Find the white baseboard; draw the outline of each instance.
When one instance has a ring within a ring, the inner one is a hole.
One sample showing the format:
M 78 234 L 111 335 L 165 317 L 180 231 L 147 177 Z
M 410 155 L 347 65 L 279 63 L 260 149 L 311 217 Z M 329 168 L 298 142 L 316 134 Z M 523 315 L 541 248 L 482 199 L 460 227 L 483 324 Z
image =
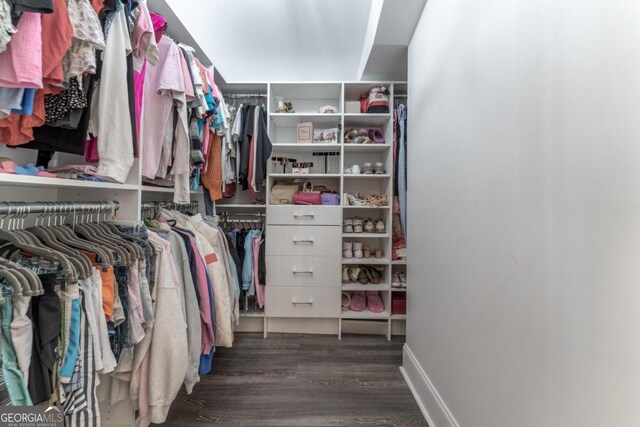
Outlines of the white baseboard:
M 443 400 L 407 344 L 403 346 L 403 365 L 400 369 L 403 376 L 425 418 L 430 427 L 459 427 L 459 425 Z

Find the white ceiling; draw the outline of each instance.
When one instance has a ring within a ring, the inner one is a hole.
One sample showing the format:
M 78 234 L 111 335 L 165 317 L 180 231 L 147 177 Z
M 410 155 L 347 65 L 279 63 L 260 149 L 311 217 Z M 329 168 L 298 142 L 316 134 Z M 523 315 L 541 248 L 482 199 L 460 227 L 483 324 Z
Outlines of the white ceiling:
M 359 80 L 362 75 L 406 74 L 406 59 L 388 48 L 380 48 L 379 45 L 400 45 L 405 51 L 425 0 L 188 0 L 148 0 L 150 9 L 169 16 L 169 34 L 181 41 L 198 44 L 203 52 L 227 82 L 282 81 L 326 81 Z M 380 58 L 371 57 L 382 53 Z

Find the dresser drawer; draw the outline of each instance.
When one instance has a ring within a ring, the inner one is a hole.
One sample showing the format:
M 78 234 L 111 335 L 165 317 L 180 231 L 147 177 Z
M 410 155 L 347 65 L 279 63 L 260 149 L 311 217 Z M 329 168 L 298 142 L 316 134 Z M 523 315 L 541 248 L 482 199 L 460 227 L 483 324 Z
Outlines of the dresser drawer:
M 298 286 L 307 286 L 340 287 L 341 283 L 341 258 L 338 257 L 275 256 L 267 255 L 266 262 L 268 267 L 267 272 L 267 286 L 287 287 Z M 268 239 L 272 238 L 271 234 Z
M 316 205 L 312 206 L 294 205 L 289 205 L 285 206 L 267 206 L 267 225 L 333 225 L 342 226 L 342 208 L 339 206 L 324 206 Z
M 289 255 L 312 256 L 339 256 L 341 253 L 342 227 L 338 226 L 325 226 L 321 227 L 305 226 L 287 226 L 275 225 L 267 227 L 266 252 L 269 255 Z
M 312 287 L 281 287 L 266 285 L 266 294 L 265 315 L 268 317 L 299 317 L 320 318 L 327 317 L 336 318 L 340 316 L 341 309 L 340 304 L 341 293 L 336 288 Z

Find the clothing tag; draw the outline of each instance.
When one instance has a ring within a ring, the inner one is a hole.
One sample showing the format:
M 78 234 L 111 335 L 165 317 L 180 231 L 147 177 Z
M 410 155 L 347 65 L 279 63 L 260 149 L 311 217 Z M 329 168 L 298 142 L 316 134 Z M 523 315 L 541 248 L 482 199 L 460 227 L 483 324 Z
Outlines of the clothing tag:
M 205 261 L 207 265 L 213 264 L 214 263 L 218 261 L 217 255 L 214 253 L 212 253 L 205 256 Z

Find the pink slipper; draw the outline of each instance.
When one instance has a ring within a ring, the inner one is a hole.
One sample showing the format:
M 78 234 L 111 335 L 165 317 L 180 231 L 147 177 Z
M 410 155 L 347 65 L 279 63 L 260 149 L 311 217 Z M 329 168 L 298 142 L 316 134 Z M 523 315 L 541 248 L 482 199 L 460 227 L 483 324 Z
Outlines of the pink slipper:
M 384 310 L 384 305 L 379 293 L 375 291 L 367 291 L 367 309 L 374 313 L 382 313 Z
M 368 135 L 373 142 L 377 144 L 383 144 L 385 143 L 385 139 L 384 135 L 380 129 L 370 129 Z
M 351 310 L 357 312 L 363 312 L 366 306 L 366 293 L 363 291 L 358 291 L 353 294 L 351 299 L 350 308 Z

